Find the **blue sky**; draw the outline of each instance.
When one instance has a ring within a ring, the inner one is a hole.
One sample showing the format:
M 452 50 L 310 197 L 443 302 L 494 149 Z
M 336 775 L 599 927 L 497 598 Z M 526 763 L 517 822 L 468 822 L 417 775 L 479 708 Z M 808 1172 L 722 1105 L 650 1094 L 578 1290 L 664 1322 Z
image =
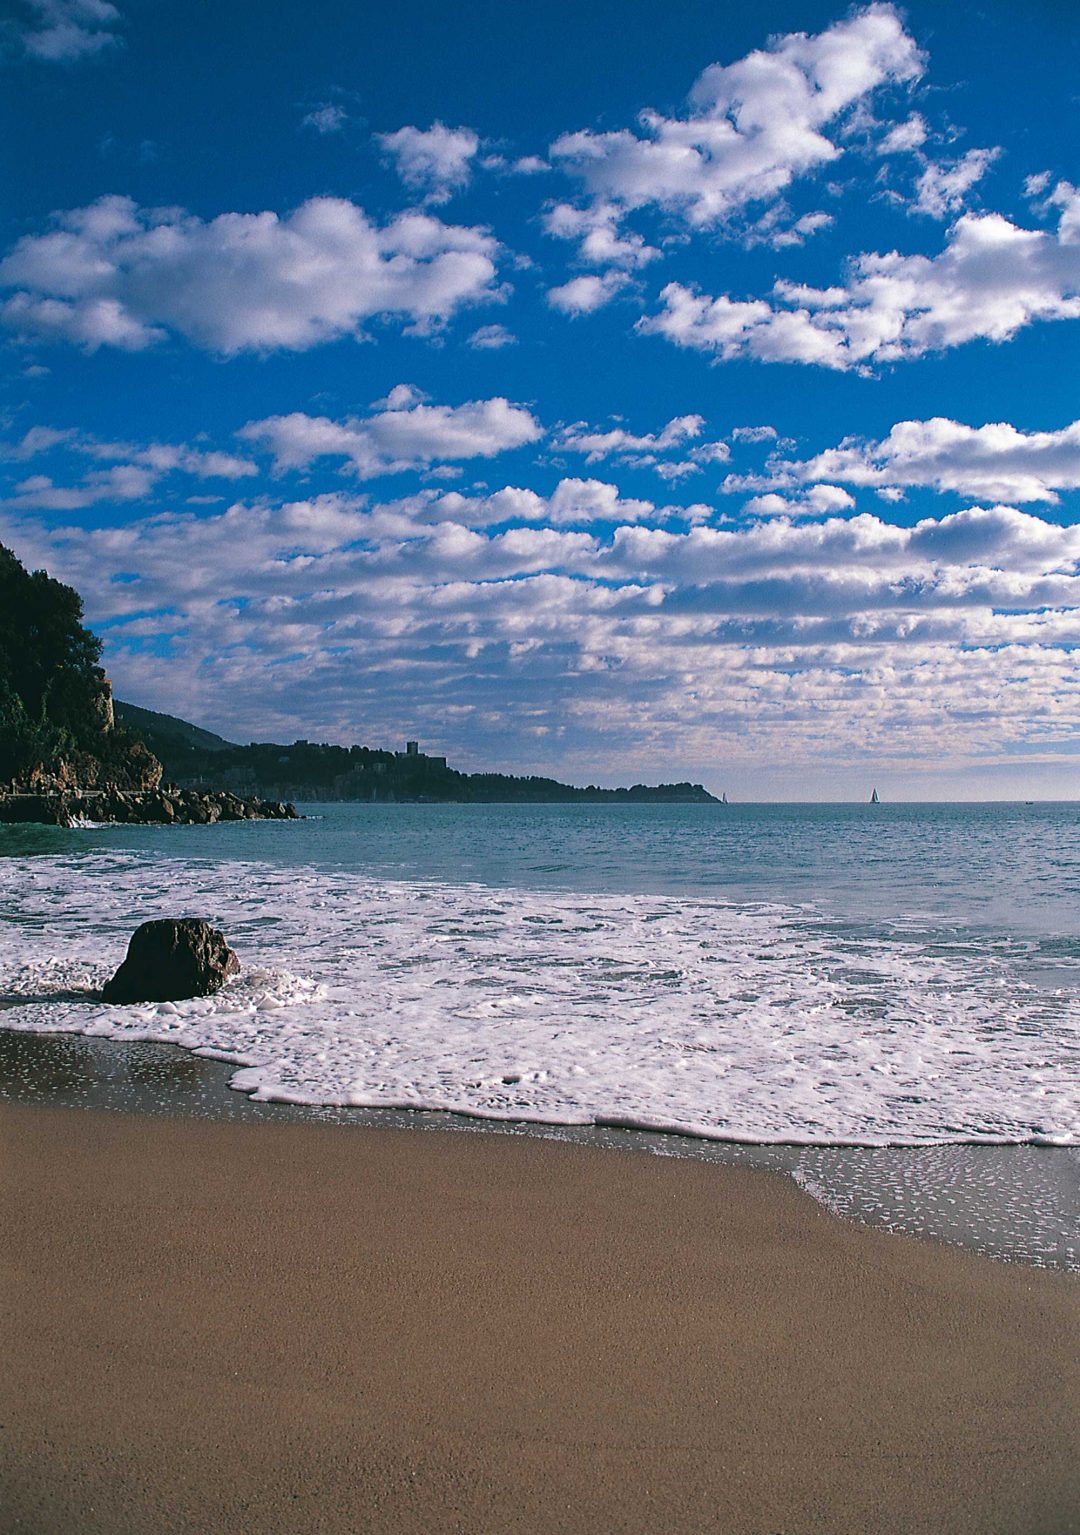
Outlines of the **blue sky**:
M 245 739 L 306 737 L 387 745 L 412 735 L 457 763 L 612 782 L 690 777 L 743 798 L 945 797 L 1073 796 L 1080 781 L 1080 689 L 1073 654 L 1080 632 L 1080 23 L 1071 5 L 700 5 L 411 6 L 119 0 L 10 0 L 1 9 L 0 540 L 81 589 L 119 695 Z

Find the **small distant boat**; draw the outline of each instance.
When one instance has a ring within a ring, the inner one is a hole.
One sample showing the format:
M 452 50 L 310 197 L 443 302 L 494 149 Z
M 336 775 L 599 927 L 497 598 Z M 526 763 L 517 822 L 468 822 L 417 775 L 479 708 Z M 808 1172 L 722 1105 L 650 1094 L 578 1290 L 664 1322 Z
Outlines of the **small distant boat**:
M 729 804 L 726 791 L 722 793 L 721 799 L 720 803 L 726 806 Z
M 880 801 L 877 789 L 874 787 L 870 800 L 870 804 L 876 805 L 880 803 Z

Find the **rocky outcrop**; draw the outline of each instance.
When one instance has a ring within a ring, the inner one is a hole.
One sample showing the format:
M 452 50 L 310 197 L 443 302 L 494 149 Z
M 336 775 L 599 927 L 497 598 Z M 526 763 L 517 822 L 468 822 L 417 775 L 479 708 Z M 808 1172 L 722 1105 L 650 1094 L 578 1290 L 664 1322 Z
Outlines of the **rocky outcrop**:
M 126 958 L 101 993 L 105 1003 L 122 1004 L 178 1000 L 212 994 L 241 969 L 237 956 L 228 946 L 222 932 L 201 918 L 154 919 L 142 924 L 131 937 Z
M 138 792 L 152 791 L 160 788 L 163 775 L 162 765 L 142 742 L 123 731 L 115 731 L 107 737 L 101 756 L 86 752 L 73 752 L 46 765 L 38 762 L 19 777 L 16 788 L 29 793 L 81 792 L 108 788 Z
M 100 664 L 102 642 L 82 624 L 83 610 L 79 593 L 41 571 L 28 571 L 11 551 L 0 544 L 0 780 L 18 778 L 21 788 L 34 792 L 61 787 L 93 788 L 111 783 L 128 790 L 157 789 L 162 777 L 161 765 L 138 737 L 117 723 L 110 682 Z
M 227 791 L 204 792 L 167 787 L 148 790 L 127 790 L 111 784 L 98 790 L 57 785 L 35 790 L 14 786 L 0 792 L 0 822 L 42 824 L 69 827 L 85 821 L 130 824 L 201 825 L 260 819 L 297 819 L 297 811 L 292 804 L 255 798 L 244 798 Z

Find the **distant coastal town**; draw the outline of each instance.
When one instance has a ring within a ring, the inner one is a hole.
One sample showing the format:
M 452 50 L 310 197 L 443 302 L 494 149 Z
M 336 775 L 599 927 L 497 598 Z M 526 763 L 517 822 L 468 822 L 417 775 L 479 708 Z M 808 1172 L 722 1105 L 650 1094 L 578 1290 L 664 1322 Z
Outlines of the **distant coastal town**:
M 425 753 L 416 739 L 408 741 L 403 750 L 324 744 L 302 739 L 289 744 L 261 743 L 238 745 L 184 721 L 116 701 L 117 720 L 146 743 L 162 763 L 167 778 L 187 789 L 225 788 L 235 794 L 276 801 L 622 802 L 719 802 L 700 785 L 687 782 L 622 788 L 578 787 L 537 775 L 519 776 L 493 772 L 464 773 L 448 766 L 446 756 Z

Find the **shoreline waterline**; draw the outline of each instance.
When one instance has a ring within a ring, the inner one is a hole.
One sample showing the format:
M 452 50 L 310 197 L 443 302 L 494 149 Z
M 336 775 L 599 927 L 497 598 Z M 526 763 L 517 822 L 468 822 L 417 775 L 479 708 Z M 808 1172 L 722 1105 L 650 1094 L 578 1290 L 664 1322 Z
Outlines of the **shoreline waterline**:
M 232 1087 L 235 1064 L 168 1044 L 16 1030 L 0 1027 L 0 1100 L 145 1115 L 258 1124 L 315 1124 L 344 1128 L 522 1137 L 715 1165 L 784 1173 L 832 1213 L 869 1227 L 932 1239 L 1010 1262 L 1080 1273 L 1080 1151 L 1046 1146 L 958 1145 L 903 1147 L 810 1146 L 710 1140 L 685 1134 L 599 1125 L 579 1126 L 481 1118 L 439 1110 L 348 1107 L 265 1101 Z
M 1077 945 L 917 916 L 868 923 L 771 900 L 543 889 L 522 883 L 487 885 L 406 871 L 375 876 L 364 860 L 365 819 L 345 818 L 334 844 L 346 863 L 240 858 L 227 842 L 213 861 L 153 848 L 101 848 L 82 856 L 0 860 L 0 957 L 8 992 L 27 1007 L 13 1026 L 175 1043 L 237 1063 L 236 1085 L 261 1097 L 293 1102 L 436 1108 L 488 1118 L 570 1124 L 611 1123 L 743 1142 L 879 1146 L 977 1142 L 1070 1144 L 1080 1131 L 1076 1085 L 1080 1046 Z M 241 978 L 213 997 L 124 1008 L 93 1006 L 138 920 L 180 912 L 200 913 L 225 932 L 241 956 Z M 252 851 L 283 852 L 273 840 Z
M 315 1105 L 367 1105 L 328 1111 L 341 1122 L 495 1132 L 645 1149 L 682 1159 L 780 1167 L 836 1213 L 1041 1265 L 1080 1269 L 1080 943 L 1074 894 L 1080 874 L 1080 827 L 1074 807 L 902 807 L 882 818 L 857 807 L 744 807 L 737 816 L 703 816 L 700 807 L 481 806 L 336 804 L 316 807 L 319 819 L 185 829 L 115 827 L 78 831 L 0 829 L 0 1025 L 82 1045 L 4 1045 L 34 1075 L 48 1050 L 84 1083 L 102 1077 L 142 1112 L 153 1103 L 128 1077 L 203 1072 L 211 1117 L 327 1118 Z M 111 1008 L 96 1000 L 140 921 L 182 914 L 207 917 L 240 954 L 241 976 L 212 998 Z

